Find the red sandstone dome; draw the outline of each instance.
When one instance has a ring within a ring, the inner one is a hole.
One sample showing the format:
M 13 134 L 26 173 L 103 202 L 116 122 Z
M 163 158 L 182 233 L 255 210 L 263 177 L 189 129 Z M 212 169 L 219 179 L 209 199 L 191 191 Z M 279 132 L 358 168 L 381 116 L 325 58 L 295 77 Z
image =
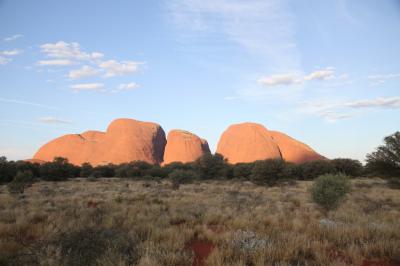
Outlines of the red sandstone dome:
M 190 132 L 182 130 L 173 130 L 169 132 L 167 139 L 167 144 L 165 148 L 164 159 L 164 165 L 173 162 L 181 162 L 185 163 L 194 161 L 206 153 L 210 153 L 210 149 L 206 140 L 200 138 L 194 134 Z
M 46 161 L 51 161 L 56 157 L 63 157 L 68 159 L 72 163 L 78 165 L 88 162 L 94 165 L 98 165 L 112 163 L 116 164 L 138 160 L 145 161 L 151 163 L 159 163 L 163 161 L 164 148 L 166 143 L 165 134 L 160 125 L 149 122 L 144 122 L 131 119 L 115 119 L 109 126 L 106 132 L 92 131 L 87 131 L 81 134 L 72 134 L 63 136 L 51 141 L 40 148 L 38 152 L 34 155 L 34 159 Z
M 324 157 L 315 152 L 308 146 L 282 133 L 268 130 L 262 125 L 254 123 L 243 123 L 239 124 L 231 125 L 222 135 L 218 143 L 217 152 L 225 157 L 230 163 L 251 162 L 258 160 L 271 159 L 283 159 L 290 162 L 296 163 L 300 163 L 311 160 L 324 159 Z
M 278 146 L 271 136 L 268 130 L 262 125 L 254 123 L 244 123 L 232 125 L 222 134 L 217 147 L 217 152 L 225 157 L 230 163 L 251 162 L 258 160 L 263 160 L 269 158 L 281 158 L 281 154 Z
M 271 136 L 277 144 L 281 152 L 283 159 L 289 162 L 298 163 L 302 163 L 307 161 L 318 160 L 322 160 L 326 158 L 317 153 L 311 148 L 307 145 L 299 141 L 294 139 L 283 133 L 276 131 L 270 131 Z

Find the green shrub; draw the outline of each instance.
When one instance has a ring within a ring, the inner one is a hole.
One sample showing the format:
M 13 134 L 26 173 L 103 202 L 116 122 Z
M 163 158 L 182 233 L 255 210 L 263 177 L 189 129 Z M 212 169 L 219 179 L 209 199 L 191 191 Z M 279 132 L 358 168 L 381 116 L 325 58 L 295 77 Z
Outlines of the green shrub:
M 212 155 L 214 154 L 204 154 L 204 155 L 197 159 L 194 164 L 194 170 L 199 174 L 202 179 L 215 179 L 228 178 L 229 176 L 230 171 L 230 167 L 225 160 L 222 155 L 218 154 Z
M 162 168 L 166 173 L 168 175 L 172 172 L 177 169 L 186 170 L 194 170 L 195 167 L 193 162 L 191 163 L 173 162 L 168 164 L 167 164 L 162 167 Z
M 25 170 L 27 171 L 19 171 L 15 177 L 14 178 L 12 182 L 8 183 L 8 188 L 10 192 L 11 193 L 16 194 L 20 193 L 24 193 L 24 190 L 32 184 L 33 180 L 33 175 L 31 171 L 29 170 Z
M 360 161 L 352 159 L 342 158 L 338 158 L 331 160 L 331 161 L 337 173 L 341 173 L 347 175 L 347 176 L 356 177 L 361 175 L 363 170 L 363 167 Z
M 116 260 L 123 265 L 135 265 L 139 258 L 138 240 L 129 236 L 126 232 L 118 229 L 84 228 L 76 231 L 63 233 L 58 236 L 55 241 L 56 245 L 60 249 L 59 265 L 69 265 L 73 266 L 88 265 L 99 265 L 99 260 L 102 256 L 107 258 L 111 261 Z
M 86 163 L 82 164 L 82 165 L 80 169 L 80 177 L 84 177 L 86 178 L 90 176 L 91 176 L 92 172 L 93 172 L 93 168 L 90 163 Z
M 250 179 L 250 178 L 254 164 L 252 163 L 238 163 L 232 166 L 232 176 L 233 178 L 242 179 Z
M 336 173 L 336 170 L 332 162 L 328 160 L 317 160 L 313 161 L 306 162 L 300 165 L 301 169 L 302 167 L 302 174 L 301 179 L 304 180 L 311 180 L 316 178 L 321 175 L 327 174 L 331 174 Z
M 67 159 L 59 157 L 56 157 L 53 162 L 44 163 L 40 168 L 40 176 L 43 180 L 50 181 L 59 181 L 66 180 L 66 179 L 74 177 L 79 176 L 79 168 L 69 163 Z
M 112 164 L 107 164 L 109 165 L 100 165 L 93 168 L 93 172 L 91 175 L 98 177 L 114 177 L 115 175 L 115 170 L 116 166 Z
M 346 194 L 350 192 L 351 188 L 351 184 L 348 177 L 342 174 L 336 174 L 338 175 L 331 174 L 327 174 L 318 177 L 314 182 L 311 191 L 312 200 L 316 203 L 326 211 L 334 210 L 334 209 L 338 208 L 345 198 Z
M 269 160 L 257 161 L 255 162 L 251 173 L 251 180 L 258 184 L 263 184 L 274 185 L 280 180 L 285 179 L 285 174 L 284 172 L 287 164 L 283 160 L 279 159 L 267 159 Z
M 3 183 L 7 183 L 12 181 L 17 172 L 15 163 L 12 161 L 7 161 L 7 158 L 3 156 L 1 157 L 0 158 L 0 184 Z
M 391 135 L 384 138 L 384 145 L 379 146 L 373 153 L 367 154 L 366 163 L 366 169 L 369 174 L 380 175 L 386 177 L 400 177 L 400 132 L 398 131 Z
M 171 181 L 174 189 L 178 189 L 180 185 L 181 184 L 188 183 L 194 180 L 199 178 L 199 176 L 196 172 L 192 170 L 187 170 L 177 169 L 168 175 L 168 177 Z

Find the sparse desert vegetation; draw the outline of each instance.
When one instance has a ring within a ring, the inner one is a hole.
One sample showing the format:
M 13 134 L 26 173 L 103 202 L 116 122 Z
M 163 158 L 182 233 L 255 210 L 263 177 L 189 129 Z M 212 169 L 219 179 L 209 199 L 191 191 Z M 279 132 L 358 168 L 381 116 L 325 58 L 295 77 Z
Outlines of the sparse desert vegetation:
M 312 200 L 310 192 L 313 181 L 298 181 L 294 184 L 270 187 L 257 185 L 246 181 L 196 181 L 189 184 L 180 184 L 179 189 L 174 189 L 173 183 L 168 180 L 157 181 L 110 178 L 100 178 L 93 182 L 81 178 L 58 182 L 38 182 L 27 188 L 23 194 L 11 194 L 5 186 L 0 186 L 0 265 L 205 265 L 286 265 L 379 265 L 367 263 L 379 261 L 383 265 L 394 265 L 399 260 L 400 242 L 400 190 L 390 189 L 382 179 L 355 179 L 351 181 L 353 189 L 344 203 L 326 217 Z

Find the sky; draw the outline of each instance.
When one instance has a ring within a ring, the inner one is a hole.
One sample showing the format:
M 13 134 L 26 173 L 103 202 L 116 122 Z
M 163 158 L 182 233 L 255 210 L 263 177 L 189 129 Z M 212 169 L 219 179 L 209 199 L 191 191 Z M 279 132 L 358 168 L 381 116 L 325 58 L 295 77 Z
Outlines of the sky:
M 0 0 L 0 154 L 14 160 L 31 158 L 39 147 L 52 139 L 65 134 L 82 132 L 91 129 L 104 131 L 113 119 L 122 117 L 159 123 L 167 134 L 170 129 L 188 130 L 208 140 L 211 150 L 215 151 L 220 135 L 229 125 L 244 122 L 254 122 L 262 124 L 269 129 L 281 131 L 309 145 L 318 152 L 329 158 L 343 157 L 364 160 L 366 154 L 382 143 L 382 139 L 400 129 L 400 0 L 306 0 L 148 0 L 144 1 L 68 0 L 63 1 L 41 0 Z

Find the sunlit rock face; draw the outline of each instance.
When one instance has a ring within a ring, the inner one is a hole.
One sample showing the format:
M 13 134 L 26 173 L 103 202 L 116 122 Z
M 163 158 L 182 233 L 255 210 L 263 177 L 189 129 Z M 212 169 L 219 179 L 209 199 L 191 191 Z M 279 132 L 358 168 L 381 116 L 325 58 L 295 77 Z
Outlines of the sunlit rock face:
M 322 160 L 326 158 L 315 152 L 312 148 L 305 144 L 283 133 L 276 131 L 269 131 L 273 139 L 277 144 L 280 150 L 283 159 L 289 162 L 297 163 L 301 163 L 314 160 Z
M 131 119 L 115 119 L 108 127 L 107 132 L 91 131 L 87 131 L 81 134 L 71 134 L 60 137 L 51 141 L 40 148 L 34 156 L 34 159 L 46 161 L 51 161 L 56 157 L 63 157 L 68 159 L 72 163 L 78 165 L 87 162 L 93 165 L 98 165 L 112 163 L 117 164 L 139 160 L 151 163 L 162 163 L 166 141 L 165 134 L 161 126 L 155 123 L 138 121 Z
M 300 163 L 312 160 L 323 159 L 324 157 L 315 152 L 309 146 L 290 137 L 282 133 L 275 131 L 270 131 L 262 125 L 250 122 L 238 124 L 232 125 L 222 134 L 217 147 L 217 153 L 222 155 L 231 163 L 253 162 L 257 160 L 274 159 L 283 159 L 289 162 Z
M 278 146 L 266 128 L 260 124 L 252 123 L 244 123 L 240 124 L 231 125 L 228 129 L 224 131 L 218 143 L 217 152 L 222 155 L 231 163 L 250 162 L 272 158 L 281 158 L 281 154 Z
M 173 162 L 181 162 L 185 163 L 194 161 L 203 155 L 203 154 L 210 153 L 210 149 L 206 140 L 200 138 L 194 134 L 190 132 L 182 130 L 173 130 L 168 133 L 167 142 L 164 155 L 164 165 Z

